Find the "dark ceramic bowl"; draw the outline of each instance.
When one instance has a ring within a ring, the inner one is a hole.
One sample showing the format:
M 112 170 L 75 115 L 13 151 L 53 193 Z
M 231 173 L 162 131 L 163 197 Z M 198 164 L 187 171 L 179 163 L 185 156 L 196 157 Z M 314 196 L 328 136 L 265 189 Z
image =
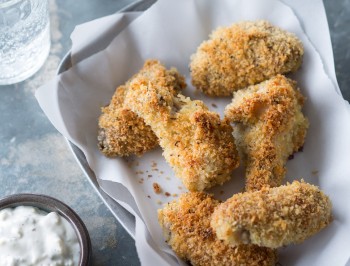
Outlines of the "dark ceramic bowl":
M 56 212 L 66 219 L 73 227 L 77 235 L 80 247 L 81 252 L 79 262 L 79 266 L 86 266 L 91 265 L 91 254 L 92 254 L 90 237 L 88 232 L 83 222 L 77 214 L 68 206 L 62 202 L 54 198 L 45 195 L 31 194 L 16 194 L 0 199 L 0 210 L 6 208 L 11 208 L 19 206 L 31 206 L 36 207 L 44 211 L 49 212 Z

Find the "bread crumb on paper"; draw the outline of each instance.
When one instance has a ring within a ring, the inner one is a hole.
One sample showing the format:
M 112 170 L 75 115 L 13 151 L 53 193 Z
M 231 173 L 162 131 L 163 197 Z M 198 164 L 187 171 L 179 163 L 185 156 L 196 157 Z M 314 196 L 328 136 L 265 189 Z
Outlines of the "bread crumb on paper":
M 161 187 L 158 183 L 154 182 L 153 185 L 153 189 L 156 194 L 160 194 L 162 191 Z
M 317 170 L 313 170 L 311 173 L 312 175 L 317 176 L 319 173 L 319 171 Z

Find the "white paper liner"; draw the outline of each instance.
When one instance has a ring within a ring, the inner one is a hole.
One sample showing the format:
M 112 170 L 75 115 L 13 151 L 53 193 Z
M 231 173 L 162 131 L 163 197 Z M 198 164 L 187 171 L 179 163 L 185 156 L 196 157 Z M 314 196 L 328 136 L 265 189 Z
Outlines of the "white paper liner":
M 71 61 L 73 65 L 74 65 L 86 58 L 106 48 L 113 39 L 127 26 L 142 13 L 138 12 L 128 12 L 126 13 L 119 13 L 108 16 L 85 23 L 77 26 L 71 35 L 72 44 L 71 55 Z
M 175 198 L 153 194 L 152 182 L 158 182 L 165 191 L 178 194 L 185 192 L 180 180 L 174 177 L 173 172 L 163 159 L 159 148 L 140 158 L 120 159 L 107 159 L 97 150 L 97 120 L 100 114 L 100 107 L 108 103 L 116 87 L 124 82 L 141 67 L 145 59 L 156 58 L 168 66 L 176 66 L 181 73 L 186 75 L 189 87 L 184 93 L 193 98 L 204 100 L 212 110 L 222 113 L 223 109 L 230 99 L 218 99 L 208 98 L 194 91 L 190 84 L 188 69 L 189 57 L 203 40 L 207 39 L 209 33 L 218 26 L 227 25 L 240 20 L 266 19 L 277 25 L 298 35 L 305 45 L 305 56 L 302 68 L 294 77 L 308 99 L 304 110 L 310 121 L 310 127 L 303 153 L 297 154 L 293 160 L 288 163 L 288 180 L 304 178 L 308 182 L 319 185 L 332 199 L 334 207 L 334 222 L 326 229 L 301 245 L 291 246 L 280 250 L 280 263 L 284 265 L 344 265 L 349 257 L 350 212 L 346 205 L 350 198 L 348 191 L 350 187 L 349 178 L 350 171 L 347 166 L 350 150 L 349 108 L 338 92 L 334 71 L 333 59 L 329 37 L 320 37 L 321 34 L 310 34 L 313 43 L 322 56 L 322 60 L 305 35 L 296 17 L 290 8 L 276 0 L 261 1 L 257 0 L 241 1 L 223 0 L 217 1 L 183 0 L 178 1 L 164 0 L 158 2 L 136 19 L 126 16 L 123 23 L 117 15 L 110 18 L 114 24 L 126 23 L 118 29 L 119 35 L 111 41 L 110 34 L 104 35 L 107 42 L 101 42 L 101 37 L 96 38 L 90 34 L 86 41 L 88 48 L 77 48 L 74 53 L 79 63 L 50 83 L 38 90 L 36 96 L 43 110 L 57 129 L 83 151 L 91 167 L 99 179 L 122 183 L 134 197 L 137 207 L 126 199 L 119 199 L 118 190 L 112 191 L 100 181 L 100 186 L 136 216 L 136 246 L 142 265 L 167 264 L 176 265 L 176 261 L 165 254 L 172 253 L 164 242 L 157 221 L 156 210 L 161 207 L 158 201 L 166 202 Z M 299 1 L 291 5 L 298 16 L 303 18 L 303 26 L 307 33 L 322 30 L 323 35 L 327 23 L 321 1 L 313 0 L 306 3 Z M 244 185 L 243 174 L 235 170 L 235 177 L 223 187 L 219 187 L 212 190 L 217 197 L 225 198 L 242 189 Z M 313 3 L 320 14 L 322 23 L 306 23 L 305 12 L 299 10 L 310 10 Z M 107 33 L 111 24 L 106 23 Z M 90 24 L 91 29 L 98 24 Z M 99 45 L 91 44 L 97 41 Z M 90 54 L 95 54 L 85 59 Z

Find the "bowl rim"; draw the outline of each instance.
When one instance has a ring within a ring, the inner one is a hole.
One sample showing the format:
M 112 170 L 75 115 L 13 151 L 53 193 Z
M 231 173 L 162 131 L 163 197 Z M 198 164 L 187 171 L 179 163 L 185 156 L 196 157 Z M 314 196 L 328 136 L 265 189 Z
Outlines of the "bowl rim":
M 87 229 L 85 225 L 81 219 L 75 211 L 66 204 L 59 200 L 50 196 L 41 194 L 23 193 L 6 196 L 1 198 L 0 199 L 0 210 L 7 208 L 14 208 L 20 206 L 32 206 L 37 208 L 46 212 L 57 212 L 61 216 L 67 220 L 72 226 L 78 238 L 80 250 L 79 266 L 91 265 L 92 249 L 91 242 L 89 234 Z

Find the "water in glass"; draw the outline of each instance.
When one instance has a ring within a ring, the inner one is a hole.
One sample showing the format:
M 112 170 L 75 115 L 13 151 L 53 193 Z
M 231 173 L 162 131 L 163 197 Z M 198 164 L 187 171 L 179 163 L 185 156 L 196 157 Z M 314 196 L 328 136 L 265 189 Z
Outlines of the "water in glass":
M 31 76 L 42 66 L 48 55 L 50 48 L 50 32 L 48 8 L 48 4 L 47 0 L 0 0 L 0 85 L 16 83 L 21 81 Z

